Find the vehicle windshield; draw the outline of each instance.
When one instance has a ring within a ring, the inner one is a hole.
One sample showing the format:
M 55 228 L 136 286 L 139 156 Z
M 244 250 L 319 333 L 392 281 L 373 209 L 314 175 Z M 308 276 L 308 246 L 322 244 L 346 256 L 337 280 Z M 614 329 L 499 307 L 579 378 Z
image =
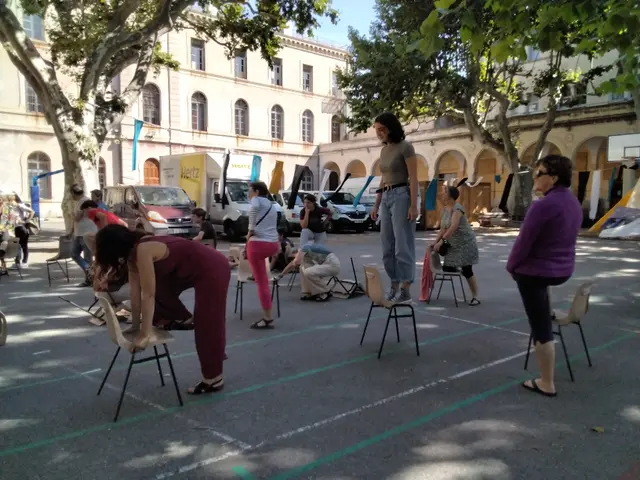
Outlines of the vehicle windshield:
M 142 203 L 147 205 L 164 206 L 191 206 L 191 200 L 187 194 L 181 188 L 171 187 L 151 187 L 137 186 L 135 189 L 139 196 Z
M 298 206 L 303 206 L 302 195 L 300 194 L 299 193 L 296 197 L 295 205 Z M 289 193 L 282 193 L 282 195 L 285 205 L 288 204 L 289 199 L 291 194 Z
M 230 199 L 230 201 L 238 203 L 249 203 L 249 184 L 246 182 L 229 182 L 226 186 Z
M 324 197 L 334 204 L 339 205 L 353 205 L 355 198 L 351 193 L 345 192 L 340 192 L 336 193 L 330 192 L 323 192 Z

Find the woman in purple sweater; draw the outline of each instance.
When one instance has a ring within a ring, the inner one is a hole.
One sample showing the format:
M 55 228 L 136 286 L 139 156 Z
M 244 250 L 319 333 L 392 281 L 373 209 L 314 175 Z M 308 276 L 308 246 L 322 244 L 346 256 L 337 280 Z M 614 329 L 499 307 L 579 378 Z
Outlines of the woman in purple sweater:
M 571 191 L 572 167 L 571 161 L 567 157 L 556 155 L 549 155 L 537 161 L 534 176 L 534 189 L 545 196 L 541 199 L 534 201 L 528 211 L 508 260 L 507 270 L 516 281 L 530 325 L 537 359 L 542 378 L 529 380 L 523 383 L 524 388 L 543 395 L 552 397 L 556 395 L 554 380 L 555 349 L 553 341 L 551 308 L 547 287 L 560 285 L 566 282 L 574 273 L 576 243 L 583 216 L 581 205 Z

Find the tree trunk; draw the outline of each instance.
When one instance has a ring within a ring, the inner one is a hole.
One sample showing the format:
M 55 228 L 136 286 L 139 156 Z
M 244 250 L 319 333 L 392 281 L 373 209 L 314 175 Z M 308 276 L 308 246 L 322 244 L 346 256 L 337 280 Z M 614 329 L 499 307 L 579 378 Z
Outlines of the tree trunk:
M 640 87 L 638 87 L 631 92 L 634 103 L 634 107 L 636 115 L 636 130 L 639 134 L 640 132 Z
M 97 167 L 102 140 L 97 137 L 86 118 L 77 121 L 67 118 L 63 118 L 58 120 L 58 127 L 63 131 L 56 135 L 60 146 L 64 171 L 65 189 L 61 206 L 65 224 L 66 231 L 70 232 L 73 225 L 73 215 L 75 206 L 71 193 L 71 188 L 75 183 L 83 187 L 86 196 L 90 197 L 90 191 L 99 187 Z

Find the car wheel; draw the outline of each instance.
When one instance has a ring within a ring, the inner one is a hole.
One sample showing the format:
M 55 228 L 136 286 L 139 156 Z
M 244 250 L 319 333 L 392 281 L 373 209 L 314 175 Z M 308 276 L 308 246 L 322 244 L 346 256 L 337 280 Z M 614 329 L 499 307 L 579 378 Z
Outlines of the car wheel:
M 331 220 L 332 221 L 328 221 L 326 225 L 326 233 L 334 233 L 336 232 L 336 228 L 335 223 Z

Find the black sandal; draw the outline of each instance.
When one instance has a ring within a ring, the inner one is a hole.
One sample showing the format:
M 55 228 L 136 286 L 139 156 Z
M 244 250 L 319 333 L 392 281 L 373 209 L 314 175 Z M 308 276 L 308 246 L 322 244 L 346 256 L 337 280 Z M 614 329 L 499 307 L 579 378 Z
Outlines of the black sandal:
M 323 294 L 321 294 L 315 297 L 315 301 L 318 302 L 325 302 L 329 300 L 330 299 L 330 295 L 327 293 Z
M 526 382 L 522 383 L 522 386 L 526 389 L 532 392 L 548 397 L 555 397 L 557 396 L 557 392 L 546 392 L 541 389 L 540 388 L 537 383 L 535 379 L 531 379 L 531 386 L 527 385 Z
M 312 300 L 314 299 L 314 295 L 309 294 L 305 294 L 300 297 L 300 300 L 305 301 Z
M 250 328 L 255 329 L 272 329 L 275 327 L 271 324 L 275 321 L 274 320 L 270 320 L 262 319 L 250 325 Z
M 181 331 L 192 330 L 194 329 L 194 321 L 185 320 L 187 321 L 174 321 L 164 326 L 164 330 L 168 331 L 175 330 Z
M 213 393 L 222 390 L 224 387 L 224 382 L 222 379 L 218 381 L 211 384 L 209 384 L 203 381 L 199 382 L 198 384 L 191 388 L 187 390 L 187 393 L 193 395 L 198 395 L 206 393 Z
M 481 304 L 481 302 L 475 297 L 471 299 L 468 304 L 470 306 L 476 306 Z

